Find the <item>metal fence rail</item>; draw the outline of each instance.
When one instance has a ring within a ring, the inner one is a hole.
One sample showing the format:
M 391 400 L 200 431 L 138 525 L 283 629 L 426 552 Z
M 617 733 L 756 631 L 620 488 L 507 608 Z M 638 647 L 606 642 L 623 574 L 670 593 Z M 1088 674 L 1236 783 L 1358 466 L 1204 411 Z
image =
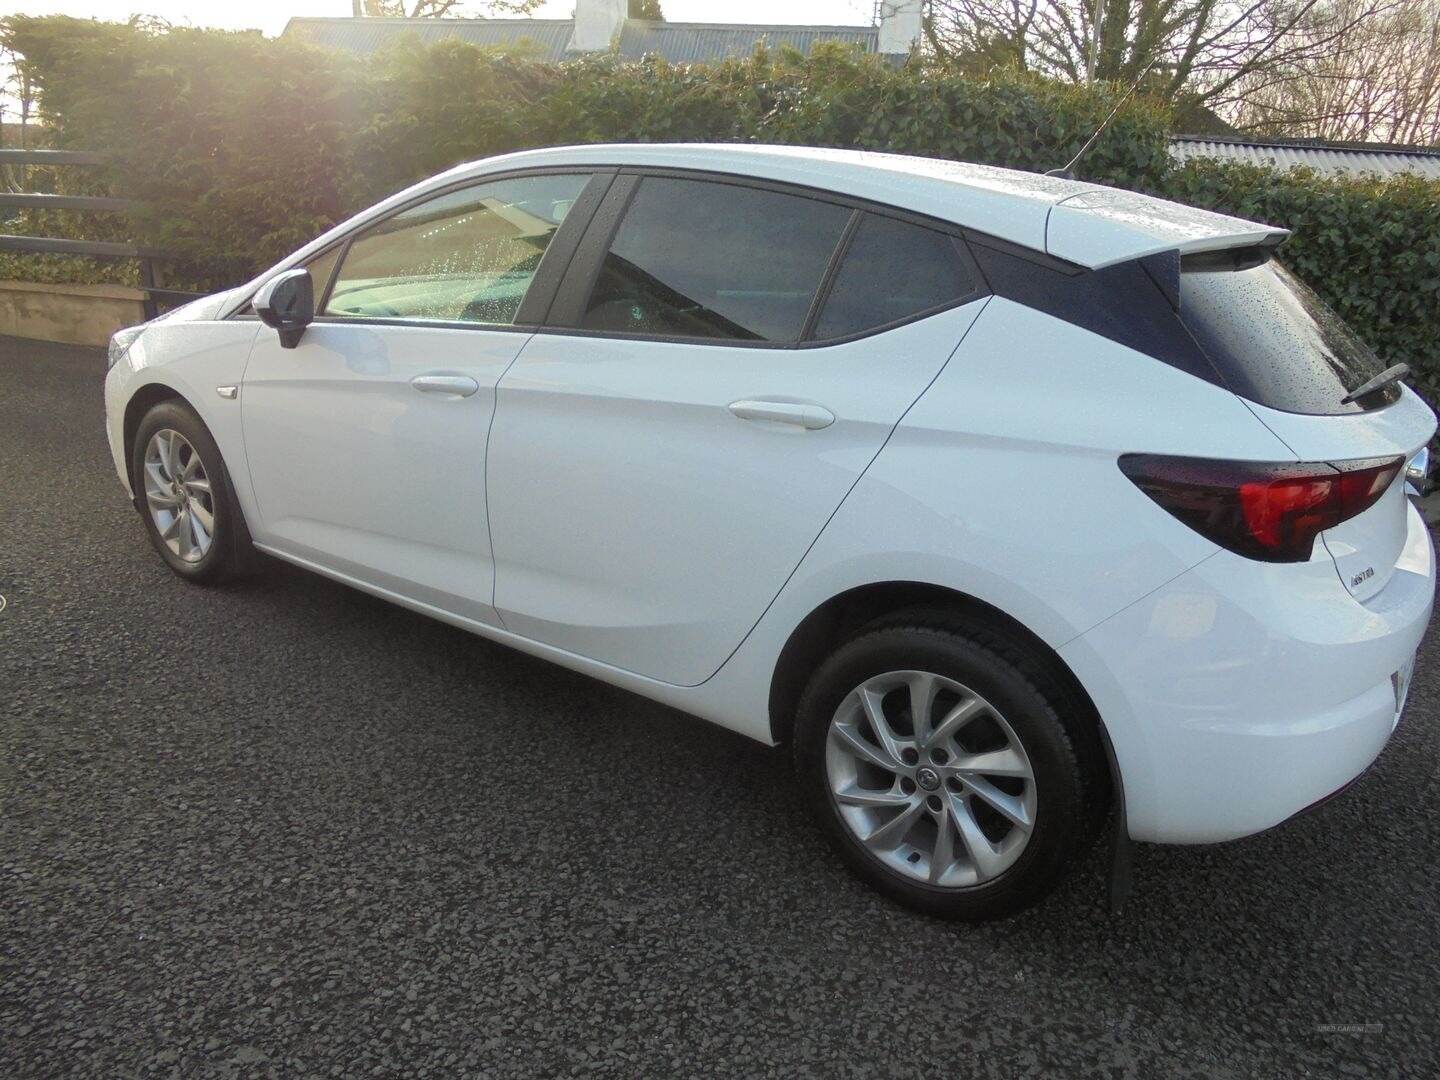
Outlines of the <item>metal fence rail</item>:
M 84 210 L 108 212 L 124 212 L 134 205 L 132 200 L 95 196 L 74 196 L 34 193 L 0 193 L 0 206 L 43 209 Z
M 0 164 L 35 165 L 82 165 L 91 166 L 109 164 L 109 157 L 102 153 L 86 151 L 36 150 L 0 150 Z
M 161 304 L 172 305 L 186 302 L 202 294 L 163 288 L 155 264 L 167 258 L 166 252 L 130 243 L 0 234 L 0 251 L 72 255 L 106 259 L 135 260 L 139 265 L 146 318 L 154 318 Z M 43 209 L 113 213 L 128 211 L 136 205 L 133 200 L 98 196 L 77 196 L 22 192 L 0 192 L 0 208 Z M 41 166 L 98 166 L 109 163 L 108 155 L 86 151 L 28 150 L 0 150 L 0 165 Z

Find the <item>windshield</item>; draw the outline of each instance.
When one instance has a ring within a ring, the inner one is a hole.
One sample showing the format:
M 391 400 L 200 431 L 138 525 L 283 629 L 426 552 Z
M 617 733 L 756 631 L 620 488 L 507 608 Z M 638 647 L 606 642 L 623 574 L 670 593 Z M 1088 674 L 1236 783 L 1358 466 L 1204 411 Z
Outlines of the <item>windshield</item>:
M 1343 397 L 1380 373 L 1386 366 L 1341 318 L 1291 272 L 1263 251 L 1249 249 L 1188 256 L 1182 260 L 1180 317 L 1230 387 L 1243 397 L 1270 408 L 1303 414 L 1341 414 L 1365 410 L 1361 403 L 1341 404 Z M 1367 398 L 1367 406 L 1377 409 L 1399 397 L 1399 385 Z

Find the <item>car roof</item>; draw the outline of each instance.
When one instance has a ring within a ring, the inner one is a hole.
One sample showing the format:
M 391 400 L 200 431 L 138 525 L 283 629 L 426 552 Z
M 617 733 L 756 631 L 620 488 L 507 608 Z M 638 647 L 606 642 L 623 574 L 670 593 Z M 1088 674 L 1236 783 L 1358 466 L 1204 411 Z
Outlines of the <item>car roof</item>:
M 649 167 L 709 172 L 811 187 L 912 211 L 1092 269 L 1169 250 L 1192 252 L 1279 242 L 1289 234 L 1284 229 L 1217 214 L 1125 190 L 1033 173 L 949 160 L 857 150 L 758 144 L 635 143 L 564 146 L 515 152 L 461 164 L 403 190 L 339 224 L 242 287 L 249 290 L 275 272 L 300 263 L 357 228 L 431 192 L 471 179 L 532 168 Z
M 596 144 L 523 151 L 463 164 L 428 182 L 438 185 L 498 171 L 531 167 L 576 166 L 657 167 L 714 172 L 812 187 L 910 210 L 1092 268 L 1177 248 L 1185 252 L 1280 241 L 1287 231 L 1103 185 L 966 162 L 868 151 L 781 145 L 678 144 Z

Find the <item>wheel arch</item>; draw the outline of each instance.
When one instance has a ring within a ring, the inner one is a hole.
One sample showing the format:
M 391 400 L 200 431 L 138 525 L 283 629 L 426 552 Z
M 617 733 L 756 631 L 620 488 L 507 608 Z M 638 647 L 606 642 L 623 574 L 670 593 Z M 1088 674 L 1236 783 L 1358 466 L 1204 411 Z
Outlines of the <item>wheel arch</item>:
M 193 404 L 179 391 L 169 384 L 158 382 L 152 382 L 139 387 L 130 397 L 125 406 L 122 424 L 122 446 L 126 471 L 131 480 L 132 496 L 138 500 L 139 491 L 133 471 L 134 445 L 135 436 L 142 419 L 155 406 L 165 401 L 177 400 L 198 413 Z
M 1114 749 L 1102 717 L 1083 684 L 1055 649 L 1013 616 L 983 600 L 953 588 L 920 581 L 901 580 L 872 583 L 853 587 L 832 597 L 817 606 L 796 625 L 778 655 L 771 678 L 768 703 L 771 738 L 777 743 L 789 743 L 792 734 L 796 707 L 810 675 L 827 654 L 857 630 L 880 619 L 908 609 L 942 610 L 948 615 L 1004 635 L 1025 648 L 1045 668 L 1098 739 L 1104 751 L 1116 797 L 1123 807 L 1123 788 Z
M 147 515 L 143 484 L 135 463 L 138 432 L 146 416 L 159 405 L 175 403 L 191 414 L 214 445 L 218 458 L 218 468 L 223 482 L 215 491 L 226 490 L 228 511 L 234 515 L 235 527 L 230 530 L 232 569 L 224 573 L 245 572 L 252 567 L 254 557 L 252 533 L 243 499 L 237 488 L 225 452 L 212 421 L 196 404 L 194 395 L 170 383 L 156 380 L 137 387 L 125 402 L 121 420 L 121 450 L 125 456 L 125 470 L 130 483 L 132 502 L 142 516 Z

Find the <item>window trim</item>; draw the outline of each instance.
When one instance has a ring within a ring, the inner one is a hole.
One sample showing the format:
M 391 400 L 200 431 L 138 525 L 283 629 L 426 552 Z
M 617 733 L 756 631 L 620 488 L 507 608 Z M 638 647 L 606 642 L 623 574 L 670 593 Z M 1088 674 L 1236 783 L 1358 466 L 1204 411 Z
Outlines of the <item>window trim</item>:
M 342 249 L 324 289 L 316 298 L 316 314 L 311 324 L 333 324 L 415 326 L 427 328 L 492 330 L 534 333 L 539 322 L 520 323 L 518 318 L 530 306 L 529 302 L 538 282 L 548 292 L 542 309 L 548 311 L 564 275 L 564 270 L 542 279 L 550 253 L 568 230 L 575 238 L 564 261 L 567 268 L 575 247 L 585 235 L 595 211 L 619 171 L 612 166 L 558 165 L 504 170 L 459 180 L 425 191 L 382 213 L 363 219 L 340 238 L 304 258 L 290 257 L 218 319 L 255 318 L 245 313 L 257 293 L 272 277 L 291 269 L 302 267 L 338 247 Z M 411 318 L 370 318 L 322 314 L 354 238 L 418 205 L 465 189 L 501 181 L 546 175 L 586 175 L 589 179 L 544 252 L 514 321 L 506 324 L 443 320 L 419 320 Z
M 995 294 L 969 245 L 979 243 L 1069 275 L 1084 273 L 1084 267 L 1034 249 L 987 234 L 982 229 L 936 218 L 906 208 L 818 187 L 769 179 L 725 170 L 638 165 L 574 163 L 508 169 L 465 178 L 425 191 L 382 214 L 367 217 L 312 258 L 348 241 L 374 224 L 432 198 L 488 182 L 546 174 L 589 173 L 593 181 L 607 176 L 606 191 L 596 198 L 598 203 L 620 177 L 668 176 L 744 186 L 811 198 L 912 223 L 959 239 L 959 248 L 977 282 L 975 292 L 952 303 L 844 337 L 781 343 L 702 338 L 637 335 L 584 330 L 553 323 L 553 311 L 565 294 L 569 268 L 582 256 L 578 245 L 589 238 L 589 228 L 598 213 L 598 206 L 580 230 L 578 213 L 585 191 L 563 224 L 576 223 L 579 238 L 566 270 L 547 300 L 545 321 L 534 323 L 495 324 L 381 319 L 343 320 L 371 325 L 393 325 L 488 330 L 500 329 L 624 340 L 646 340 L 745 348 L 798 349 L 824 348 L 873 336 Z M 244 310 L 273 274 L 269 274 L 218 319 L 245 318 Z M 277 274 L 309 261 L 292 257 L 273 271 Z M 828 299 L 828 283 L 823 294 L 817 293 L 817 305 Z M 316 322 L 342 321 L 342 317 L 317 317 Z
M 314 304 L 317 314 L 323 311 L 329 298 L 340 269 L 349 253 L 354 237 L 354 233 L 339 243 L 327 247 L 315 257 L 322 257 L 332 251 L 339 250 L 336 259 L 325 282 L 320 288 L 315 298 Z M 307 261 L 306 265 L 314 261 L 313 258 Z
M 603 269 L 604 260 L 639 188 L 642 177 L 627 173 L 617 175 L 606 196 L 593 215 L 541 324 L 541 328 L 559 324 L 556 319 L 566 320 L 563 326 L 581 320 Z M 604 331 L 589 331 L 598 336 L 608 336 Z
M 911 211 L 823 189 L 731 173 L 666 167 L 621 166 L 603 204 L 594 215 L 545 318 L 535 332 L 555 335 L 734 348 L 808 350 L 844 344 L 880 334 L 970 303 L 993 293 L 968 244 L 968 228 Z M 603 261 L 643 178 L 651 176 L 729 184 L 823 202 L 851 209 L 852 213 L 841 233 L 817 289 L 799 338 L 794 341 L 767 341 L 593 330 L 571 325 L 580 318 L 603 268 Z M 823 339 L 808 338 L 829 294 L 859 222 L 866 213 L 898 220 L 948 235 L 976 285 L 972 291 L 950 302 L 847 335 Z
M 853 237 L 865 215 L 864 211 L 851 207 L 851 213 L 843 229 L 819 282 L 797 340 L 797 344 L 812 340 L 813 331 L 833 287 L 834 282 L 849 251 Z
M 894 329 L 968 304 L 994 294 L 988 282 L 963 237 L 955 233 L 931 229 L 949 238 L 956 253 L 976 284 L 971 292 L 949 301 L 910 313 L 900 318 L 847 334 L 821 339 L 809 338 L 815 326 L 810 324 L 798 347 L 822 347 L 858 340 Z M 872 211 L 857 211 L 854 225 L 843 239 L 844 246 L 836 262 L 836 273 L 825 282 L 823 293 L 817 296 L 814 317 L 816 323 L 833 290 L 839 267 L 864 216 L 886 217 L 923 228 L 930 228 L 916 221 L 908 221 L 895 215 L 879 214 Z

